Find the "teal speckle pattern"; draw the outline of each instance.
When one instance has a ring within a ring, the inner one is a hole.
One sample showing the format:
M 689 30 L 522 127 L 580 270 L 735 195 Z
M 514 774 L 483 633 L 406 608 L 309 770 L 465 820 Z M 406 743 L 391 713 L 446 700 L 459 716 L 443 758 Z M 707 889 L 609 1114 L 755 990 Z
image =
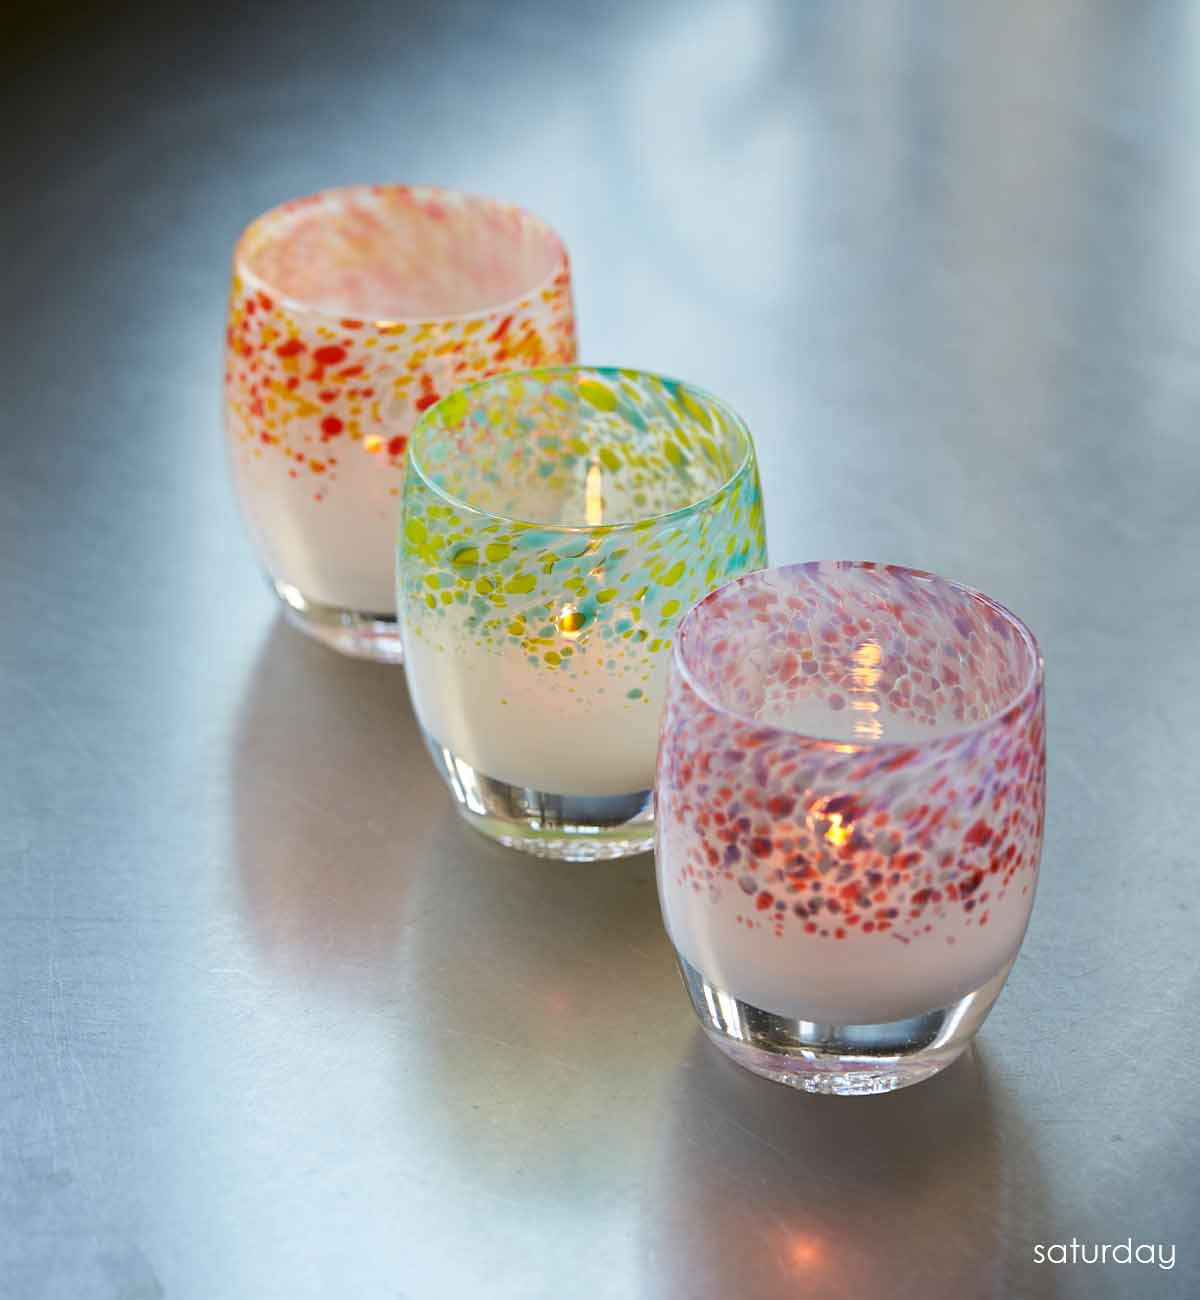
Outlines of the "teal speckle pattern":
M 426 412 L 411 438 L 399 535 L 398 598 L 406 636 L 419 635 L 437 645 L 468 639 L 499 652 L 520 651 L 531 668 L 569 676 L 584 657 L 620 675 L 620 694 L 632 702 L 650 703 L 643 689 L 670 643 L 677 620 L 691 604 L 732 576 L 766 565 L 762 502 L 752 443 L 742 420 L 715 398 L 682 383 L 635 371 L 566 366 L 499 376 L 456 392 Z

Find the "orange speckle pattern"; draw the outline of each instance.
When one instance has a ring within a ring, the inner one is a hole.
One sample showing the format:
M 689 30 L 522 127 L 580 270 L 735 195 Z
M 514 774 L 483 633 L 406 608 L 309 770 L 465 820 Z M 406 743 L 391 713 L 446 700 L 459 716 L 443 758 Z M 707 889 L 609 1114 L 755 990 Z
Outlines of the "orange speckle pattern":
M 225 393 L 227 430 L 236 454 L 278 458 L 281 491 L 293 480 L 321 480 L 316 500 L 356 508 L 353 491 L 338 494 L 338 463 L 316 452 L 337 447 L 342 458 L 364 455 L 378 473 L 401 479 L 410 429 L 420 413 L 462 384 L 500 371 L 574 361 L 576 348 L 569 266 L 565 248 L 553 231 L 533 215 L 511 205 L 441 190 L 393 185 L 330 190 L 285 204 L 251 223 L 236 246 L 226 341 Z

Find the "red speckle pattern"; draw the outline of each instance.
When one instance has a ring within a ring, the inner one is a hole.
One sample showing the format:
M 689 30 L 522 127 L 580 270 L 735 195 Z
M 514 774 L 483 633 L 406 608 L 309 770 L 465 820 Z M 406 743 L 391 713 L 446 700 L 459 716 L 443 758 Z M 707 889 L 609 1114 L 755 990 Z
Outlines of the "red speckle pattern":
M 927 574 L 895 567 L 841 563 L 801 565 L 748 575 L 710 594 L 680 624 L 659 752 L 657 823 L 660 886 L 736 913 L 736 923 L 758 930 L 765 941 L 921 940 L 935 932 L 987 925 L 990 907 L 1016 893 L 1031 907 L 1044 827 L 1045 745 L 1043 675 L 1034 639 L 1016 618 L 984 596 Z M 838 719 L 817 735 L 780 721 L 792 716 L 828 718 L 831 709 Z M 867 733 L 849 731 L 848 707 Z
M 228 319 L 225 380 L 227 427 L 238 455 L 278 457 L 281 487 L 300 473 L 320 503 L 335 494 L 339 474 L 321 447 L 338 438 L 400 481 L 409 431 L 418 415 L 456 387 L 502 371 L 574 361 L 575 339 L 568 260 L 560 240 L 534 216 L 509 205 L 425 188 L 377 186 L 328 191 L 275 208 L 252 224 L 238 241 Z M 501 296 L 495 307 L 467 307 L 503 292 L 505 251 L 548 269 L 517 301 Z M 356 303 L 359 299 L 421 306 L 382 320 L 322 308 L 325 302 Z M 397 249 L 411 228 L 411 248 Z

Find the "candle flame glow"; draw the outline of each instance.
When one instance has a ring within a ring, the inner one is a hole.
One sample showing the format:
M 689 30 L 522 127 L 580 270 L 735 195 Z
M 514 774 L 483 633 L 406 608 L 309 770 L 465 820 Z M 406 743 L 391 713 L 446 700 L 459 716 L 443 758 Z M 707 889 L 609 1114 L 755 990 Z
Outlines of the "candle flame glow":
M 874 715 L 879 712 L 880 706 L 876 697 L 876 688 L 881 677 L 882 648 L 876 641 L 864 641 L 853 654 L 854 666 L 851 671 L 852 683 L 849 688 L 850 693 L 860 697 L 851 701 L 851 708 L 861 716 L 855 718 L 854 728 L 855 736 L 878 741 L 883 735 L 883 725 L 878 717 L 872 716 L 863 717 L 862 714 Z
M 594 463 L 588 469 L 585 488 L 585 517 L 588 525 L 598 525 L 603 523 L 604 511 L 604 504 L 601 467 Z
M 830 796 L 818 800 L 809 807 L 806 819 L 808 827 L 821 836 L 833 847 L 840 848 L 851 842 L 855 832 L 855 821 L 838 804 L 845 796 Z M 836 806 L 832 809 L 828 806 L 832 803 Z
M 821 1264 L 823 1255 L 820 1239 L 801 1233 L 791 1233 L 787 1242 L 787 1254 L 790 1265 L 795 1272 L 805 1272 Z
M 825 833 L 826 840 L 836 847 L 842 847 L 849 841 L 853 832 L 853 824 L 844 823 L 842 815 L 838 813 L 834 813 L 829 816 L 830 824 Z
M 556 620 L 559 632 L 565 638 L 569 640 L 576 640 L 582 632 L 586 621 L 585 615 L 573 604 L 568 603 L 563 606 Z

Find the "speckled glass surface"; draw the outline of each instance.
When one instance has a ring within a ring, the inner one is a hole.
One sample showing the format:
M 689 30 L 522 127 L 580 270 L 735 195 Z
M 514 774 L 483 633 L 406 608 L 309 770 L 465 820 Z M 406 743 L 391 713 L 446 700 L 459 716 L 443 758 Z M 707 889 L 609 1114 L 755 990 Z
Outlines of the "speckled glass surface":
M 658 769 L 658 874 L 666 925 L 680 956 L 722 990 L 770 1014 L 810 1022 L 856 1025 L 896 1022 L 953 1004 L 1007 971 L 1022 940 L 1034 898 L 1043 829 L 1045 752 L 1042 668 L 1034 639 L 1016 618 L 981 594 L 916 570 L 865 563 L 819 563 L 762 571 L 717 590 L 688 615 L 679 628 Z
M 675 623 L 684 609 L 721 581 L 766 563 L 762 508 L 753 448 L 743 422 L 722 402 L 686 384 L 630 370 L 559 367 L 491 379 L 449 397 L 429 412 L 414 431 L 399 539 L 398 593 L 411 695 L 425 731 L 477 771 L 514 786 L 575 796 L 615 796 L 650 790 L 658 723 Z
M 253 221 L 237 242 L 228 317 L 225 380 L 225 421 L 235 489 L 259 558 L 293 623 L 342 651 L 372 658 L 397 659 L 392 542 L 409 434 L 419 415 L 457 387 L 498 372 L 575 359 L 575 333 L 567 252 L 558 235 L 536 216 L 511 204 L 434 187 L 362 185 L 331 189 L 283 204 Z

